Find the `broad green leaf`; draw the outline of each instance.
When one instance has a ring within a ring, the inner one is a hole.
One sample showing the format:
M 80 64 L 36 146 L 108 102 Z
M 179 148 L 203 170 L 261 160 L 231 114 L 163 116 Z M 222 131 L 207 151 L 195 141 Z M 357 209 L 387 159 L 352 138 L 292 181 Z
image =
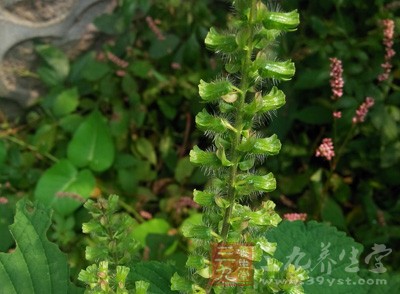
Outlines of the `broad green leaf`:
M 61 160 L 44 172 L 38 182 L 34 192 L 35 199 L 49 207 L 53 207 L 60 215 L 69 215 L 82 205 L 85 200 L 88 199 L 95 186 L 95 179 L 89 170 L 78 171 L 68 160 Z
M 107 170 L 112 164 L 114 160 L 115 150 L 114 144 L 111 136 L 109 127 L 106 122 L 104 117 L 96 110 L 89 115 L 81 124 L 74 134 L 74 135 L 68 146 L 67 152 L 68 156 L 72 163 L 78 167 L 89 167 L 92 171 L 101 172 Z
M 151 142 L 145 138 L 139 138 L 135 143 L 135 145 L 134 145 L 137 151 L 140 155 L 141 156 L 149 161 L 151 164 L 156 165 L 157 161 L 157 157 L 156 152 Z
M 156 294 L 160 294 L 179 293 L 171 290 L 171 278 L 176 271 L 174 267 L 168 264 L 155 261 L 151 261 L 149 262 L 144 262 L 136 263 L 131 267 L 129 276 L 128 277 L 128 282 L 145 281 L 151 284 L 147 293 Z
M 297 119 L 305 123 L 318 125 L 328 123 L 332 121 L 332 111 L 324 107 L 323 107 L 315 105 L 311 106 L 308 106 L 298 111 L 297 110 L 296 117 Z
M 149 74 L 152 69 L 152 65 L 147 61 L 143 61 L 137 60 L 130 64 L 128 68 L 129 70 L 134 76 L 139 77 L 145 79 L 149 77 Z
M 0 165 L 1 165 L 5 162 L 7 155 L 7 150 L 6 146 L 5 141 L 0 139 Z
M 41 152 L 48 152 L 53 148 L 55 141 L 57 133 L 57 129 L 55 125 L 45 124 L 38 128 L 33 138 L 33 145 L 37 147 Z
M 81 75 L 83 78 L 89 81 L 97 81 L 99 80 L 109 73 L 111 70 L 110 66 L 106 63 L 95 60 L 93 55 L 91 55 L 87 60 L 82 70 Z
M 70 69 L 69 65 L 69 61 L 67 57 L 61 50 L 50 45 L 40 45 L 36 46 L 35 50 L 51 69 L 54 75 L 54 80 L 58 82 L 63 82 L 68 75 Z
M 151 57 L 157 59 L 157 58 L 161 58 L 170 54 L 175 50 L 178 45 L 180 41 L 180 40 L 177 36 L 172 34 L 170 34 L 163 36 L 165 37 L 163 40 L 155 39 L 152 43 L 149 50 L 149 53 Z
M 169 223 L 163 219 L 154 218 L 139 225 L 139 226 L 135 227 L 131 235 L 133 239 L 137 240 L 143 247 L 146 246 L 146 239 L 149 234 L 167 234 L 168 230 L 171 228 Z
M 324 204 L 321 211 L 322 217 L 323 220 L 330 223 L 335 226 L 339 229 L 344 230 L 346 230 L 347 227 L 345 217 L 343 213 L 342 209 L 333 199 L 329 198 L 328 198 Z
M 184 157 L 179 160 L 175 170 L 175 179 L 180 183 L 181 183 L 186 179 L 190 177 L 193 172 L 194 168 L 194 166 L 190 161 L 189 157 Z
M 14 211 L 14 205 L 9 202 L 8 203 L 4 203 L 0 204 L 0 237 L 1 235 L 0 242 L 0 252 L 3 252 L 8 250 L 12 245 L 14 241 L 9 231 L 9 225 L 11 225 L 13 221 Z
M 56 97 L 52 107 L 54 115 L 58 117 L 64 116 L 76 110 L 77 107 L 79 102 L 79 95 L 78 91 L 76 87 L 73 88 L 65 90 L 58 95 Z
M 277 227 L 267 232 L 266 237 L 268 241 L 277 243 L 277 249 L 273 257 L 282 262 L 285 268 L 290 262 L 297 267 L 301 266 L 308 271 L 310 279 L 305 281 L 303 285 L 305 293 L 315 294 L 324 293 L 330 294 L 361 293 L 366 293 L 365 288 L 361 285 L 357 285 L 359 277 L 357 273 L 359 266 L 359 258 L 364 246 L 357 243 L 351 238 L 346 236 L 346 234 L 329 225 L 312 221 L 305 223 L 301 221 L 283 221 Z M 345 279 L 350 279 L 353 283 L 347 284 Z M 328 280 L 335 285 L 329 286 Z
M 17 245 L 15 251 L 11 253 L 0 253 L 0 281 L 1 293 L 13 294 L 28 293 L 50 293 L 54 294 L 83 293 L 83 289 L 78 289 L 69 281 L 70 279 L 67 258 L 59 249 L 56 244 L 49 242 L 46 236 L 46 233 L 51 223 L 51 212 L 41 204 L 33 205 L 24 199 L 17 203 L 14 224 L 9 227 Z

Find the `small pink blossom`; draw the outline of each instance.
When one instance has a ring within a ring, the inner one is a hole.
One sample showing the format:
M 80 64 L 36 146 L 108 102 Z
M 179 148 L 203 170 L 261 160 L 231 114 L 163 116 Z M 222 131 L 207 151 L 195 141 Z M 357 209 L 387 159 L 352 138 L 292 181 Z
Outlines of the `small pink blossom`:
M 159 39 L 157 40 L 163 41 L 165 40 L 165 36 L 163 35 L 161 31 L 158 27 L 158 25 L 162 22 L 159 20 L 152 20 L 154 19 L 150 16 L 147 16 L 146 19 L 146 21 L 149 27 L 157 37 Z
M 364 100 L 366 101 L 362 103 L 356 111 L 356 115 L 352 118 L 352 122 L 355 124 L 360 123 L 365 121 L 365 118 L 369 110 L 374 104 L 374 100 L 372 97 L 368 97 Z
M 126 61 L 122 59 L 110 52 L 107 52 L 107 58 L 112 62 L 118 66 L 122 68 L 125 68 L 129 66 L 129 63 Z
M 395 25 L 393 20 L 389 19 L 384 19 L 386 20 L 382 20 L 383 32 L 384 37 L 383 38 L 383 44 L 385 47 L 385 56 L 384 58 L 385 62 L 381 64 L 382 69 L 383 67 L 384 72 L 378 76 L 378 80 L 380 81 L 384 81 L 388 79 L 392 69 L 392 61 L 391 61 L 393 57 L 396 53 L 393 48 L 394 26 Z
M 126 71 L 122 70 L 117 70 L 115 73 L 117 76 L 122 77 L 126 75 Z
M 171 68 L 176 70 L 181 69 L 181 64 L 176 62 L 172 62 L 171 64 Z
M 151 213 L 143 210 L 142 209 L 139 213 L 143 219 L 147 219 L 146 220 L 152 219 L 152 217 L 153 217 Z
M 340 111 L 334 111 L 333 113 L 333 117 L 337 119 L 341 118 L 342 116 L 342 112 Z
M 340 98 L 343 94 L 343 89 L 344 83 L 343 76 L 342 78 L 343 72 L 342 61 L 336 58 L 330 58 L 330 84 L 332 91 L 332 99 L 336 100 L 336 99 Z
M 297 220 L 306 221 L 307 217 L 307 214 L 305 213 L 286 213 L 288 214 L 284 214 L 284 219 L 285 219 L 289 221 L 295 221 Z
M 8 199 L 4 197 L 0 197 L 0 205 L 5 204 L 9 203 L 8 202 Z
M 318 157 L 325 157 L 329 162 L 335 155 L 333 143 L 331 138 L 324 138 L 321 144 L 317 149 L 315 153 L 315 156 Z

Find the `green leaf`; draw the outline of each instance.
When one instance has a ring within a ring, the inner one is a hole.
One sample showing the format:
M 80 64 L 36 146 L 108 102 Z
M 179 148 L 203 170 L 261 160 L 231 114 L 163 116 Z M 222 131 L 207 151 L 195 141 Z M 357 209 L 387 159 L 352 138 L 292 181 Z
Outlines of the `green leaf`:
M 203 100 L 204 100 L 208 102 L 214 101 L 218 99 L 222 96 L 226 95 L 232 92 L 233 92 L 233 86 L 229 81 L 225 80 L 217 81 L 210 83 L 208 83 L 202 80 L 200 80 L 199 89 L 199 94 Z
M 67 57 L 61 50 L 50 45 L 38 45 L 35 49 L 39 55 L 47 64 L 53 71 L 55 76 L 53 77 L 59 82 L 63 82 L 68 75 L 70 70 L 69 61 Z
M 313 105 L 314 106 L 308 106 L 296 112 L 296 113 L 295 117 L 299 120 L 306 123 L 318 125 L 328 123 L 332 121 L 332 111 L 326 108 L 321 106 L 317 106 Z
M 94 59 L 94 55 L 91 55 L 87 60 L 84 67 L 83 67 L 81 75 L 85 79 L 92 82 L 100 80 L 102 78 L 110 72 L 111 72 L 111 70 L 110 66 L 103 62 L 98 61 Z
M 151 45 L 149 51 L 149 53 L 151 57 L 156 59 L 164 57 L 173 53 L 173 52 L 179 44 L 180 40 L 176 35 L 168 34 L 169 35 L 165 35 L 165 39 L 161 40 L 157 39 L 154 40 Z
M 175 170 L 175 179 L 180 183 L 181 183 L 186 179 L 190 177 L 193 172 L 194 168 L 194 165 L 190 162 L 190 158 L 189 157 L 186 157 L 182 158 L 178 161 L 177 166 Z
M 4 140 L 0 140 L 0 165 L 2 165 L 5 161 L 7 157 L 7 150 L 6 145 Z
M 51 223 L 51 215 L 48 209 L 44 208 L 43 205 L 33 205 L 24 199 L 17 203 L 14 224 L 9 227 L 17 245 L 16 250 L 12 253 L 0 253 L 0 278 L 1 292 L 9 294 L 30 293 L 51 293 L 55 294 L 78 293 L 83 293 L 83 289 L 76 288 L 69 280 L 70 279 L 66 255 L 61 252 L 56 244 L 52 243 L 47 240 L 46 233 Z
M 1 235 L 0 242 L 0 252 L 4 252 L 8 250 L 12 245 L 14 242 L 12 236 L 9 231 L 9 225 L 11 225 L 13 221 L 14 211 L 14 205 L 9 202 L 4 204 L 0 204 L 0 237 Z
M 131 235 L 134 240 L 138 241 L 144 248 L 146 245 L 146 239 L 149 234 L 167 234 L 168 230 L 171 228 L 169 223 L 163 219 L 155 218 L 141 224 L 134 228 Z
M 73 88 L 65 90 L 59 94 L 57 96 L 53 104 L 52 109 L 55 116 L 59 117 L 64 116 L 76 110 L 77 107 L 79 103 L 79 95 L 78 91 L 76 87 Z
M 150 285 L 148 293 L 155 294 L 161 294 L 178 293 L 171 290 L 171 283 L 170 281 L 176 270 L 174 267 L 168 264 L 155 261 L 145 262 L 135 263 L 130 269 L 130 273 L 128 277 L 128 282 L 132 283 L 136 281 L 147 281 Z
M 49 152 L 53 147 L 56 139 L 57 133 L 57 129 L 55 125 L 44 124 L 36 132 L 33 138 L 33 145 L 37 147 L 41 152 Z
M 134 145 L 138 153 L 144 158 L 148 160 L 151 164 L 156 165 L 157 161 L 157 156 L 154 147 L 150 141 L 145 138 L 139 138 L 135 143 L 135 145 Z
M 61 160 L 44 172 L 38 182 L 34 192 L 35 199 L 49 207 L 53 207 L 60 215 L 69 215 L 82 205 L 85 200 L 88 199 L 95 186 L 95 179 L 89 170 L 78 171 L 68 160 Z
M 347 229 L 347 226 L 344 214 L 341 207 L 332 199 L 328 198 L 325 202 L 321 212 L 323 220 L 330 223 L 338 228 L 338 229 L 345 230 Z
M 112 164 L 114 160 L 115 150 L 114 144 L 111 136 L 109 127 L 106 122 L 104 117 L 96 110 L 89 115 L 80 125 L 69 144 L 67 150 L 68 158 L 78 167 L 83 167 L 87 166 L 94 171 L 100 172 L 108 169 Z
M 343 232 L 338 231 L 335 227 L 313 221 L 305 223 L 301 221 L 283 221 L 277 227 L 267 232 L 266 237 L 268 241 L 277 243 L 277 248 L 274 257 L 284 263 L 284 268 L 290 262 L 296 266 L 303 266 L 308 272 L 310 279 L 304 282 L 303 286 L 305 293 L 315 294 L 324 293 L 330 294 L 347 293 L 366 293 L 365 288 L 357 284 L 359 277 L 355 271 L 359 265 L 358 259 L 363 250 L 363 246 L 357 243 Z M 334 282 L 334 286 L 328 286 L 328 279 Z M 326 252 L 325 258 L 321 260 L 322 252 Z M 346 278 L 356 283 L 346 283 Z M 355 255 L 355 260 L 352 260 L 352 251 Z M 298 250 L 299 254 L 293 254 Z
M 140 61 L 138 60 L 131 63 L 128 68 L 132 73 L 135 76 L 145 79 L 149 77 L 149 74 L 152 69 L 152 65 L 147 61 Z
M 116 14 L 103 14 L 95 19 L 94 22 L 95 26 L 102 32 L 107 34 L 112 35 L 122 34 L 126 29 L 126 27 L 124 23 L 124 20 L 120 15 Z

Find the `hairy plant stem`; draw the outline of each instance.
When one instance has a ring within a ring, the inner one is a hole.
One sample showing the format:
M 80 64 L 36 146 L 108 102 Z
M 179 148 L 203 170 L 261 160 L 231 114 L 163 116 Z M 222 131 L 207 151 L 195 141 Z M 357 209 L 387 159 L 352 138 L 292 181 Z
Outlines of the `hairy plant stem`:
M 228 184 L 227 198 L 229 202 L 229 205 L 226 209 L 224 215 L 221 232 L 221 236 L 224 242 L 226 242 L 228 236 L 230 225 L 230 219 L 236 199 L 236 193 L 234 185 L 238 169 L 239 160 L 240 160 L 238 152 L 236 149 L 240 142 L 242 136 L 243 124 L 243 116 L 242 109 L 244 105 L 249 86 L 248 74 L 248 70 L 251 65 L 252 60 L 253 42 L 253 35 L 254 33 L 252 23 L 255 16 L 257 0 L 252 0 L 252 3 L 248 22 L 250 33 L 247 43 L 247 53 L 245 58 L 242 62 L 241 67 L 242 78 L 239 89 L 240 89 L 240 95 L 236 105 L 235 122 L 234 126 L 237 131 L 234 135 L 231 145 L 231 160 L 233 164 L 230 169 Z

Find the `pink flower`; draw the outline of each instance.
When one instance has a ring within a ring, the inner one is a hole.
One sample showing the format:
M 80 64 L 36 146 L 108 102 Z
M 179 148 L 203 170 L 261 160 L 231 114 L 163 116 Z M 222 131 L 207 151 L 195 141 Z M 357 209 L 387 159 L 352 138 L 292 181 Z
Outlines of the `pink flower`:
M 331 138 L 324 138 L 321 144 L 317 149 L 315 153 L 315 156 L 318 157 L 325 157 L 329 162 L 335 155 L 333 143 Z
M 344 81 L 342 77 L 343 74 L 342 61 L 336 58 L 330 58 L 330 84 L 332 91 L 332 99 L 335 99 L 334 100 L 339 98 L 343 95 L 343 91 Z
M 334 111 L 333 113 L 333 117 L 338 119 L 341 118 L 342 115 L 341 111 Z
M 115 72 L 117 76 L 122 77 L 126 75 L 126 71 L 122 70 L 118 70 Z
M 383 67 L 384 72 L 378 76 L 378 80 L 383 81 L 388 79 L 391 72 L 392 67 L 392 63 L 391 60 L 395 54 L 395 52 L 392 47 L 393 47 L 394 27 L 394 21 L 390 19 L 386 19 L 381 21 L 382 24 L 384 29 L 383 34 L 384 35 L 383 40 L 383 44 L 385 47 L 385 56 L 384 58 L 385 62 L 381 64 L 382 69 Z
M 285 219 L 289 221 L 294 221 L 298 220 L 305 221 L 307 217 L 307 214 L 305 213 L 286 213 L 288 214 L 284 214 L 284 219 Z
M 365 121 L 365 118 L 369 110 L 374 104 L 374 99 L 371 97 L 367 97 L 365 101 L 365 102 L 362 103 L 356 111 L 356 115 L 352 118 L 352 122 L 355 124 L 360 123 Z
M 152 20 L 154 19 L 150 16 L 147 16 L 146 19 L 146 21 L 149 27 L 157 37 L 158 39 L 158 40 L 162 41 L 165 40 L 165 36 L 163 35 L 161 31 L 158 27 L 157 25 L 160 24 L 160 20 Z
M 125 68 L 129 66 L 129 63 L 126 61 L 122 59 L 110 52 L 107 52 L 107 58 L 112 62 L 118 66 L 122 68 Z
M 148 219 L 152 219 L 152 217 L 153 217 L 151 213 L 143 210 L 142 210 L 139 212 L 141 216 L 145 219 L 150 220 Z
M 0 204 L 7 204 L 8 203 L 8 199 L 4 197 L 0 197 Z

